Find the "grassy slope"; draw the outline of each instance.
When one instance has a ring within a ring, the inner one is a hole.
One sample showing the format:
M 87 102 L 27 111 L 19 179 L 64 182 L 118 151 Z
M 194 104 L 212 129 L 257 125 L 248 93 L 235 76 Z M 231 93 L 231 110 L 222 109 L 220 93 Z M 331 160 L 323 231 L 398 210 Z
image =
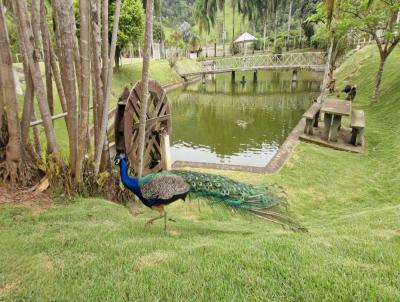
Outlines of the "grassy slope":
M 168 237 L 163 234 L 161 223 L 157 223 L 148 230 L 143 229 L 144 219 L 155 215 L 146 209 L 144 214 L 133 218 L 123 206 L 96 199 L 88 199 L 69 204 L 58 204 L 46 213 L 36 214 L 30 210 L 10 205 L 0 207 L 0 294 L 6 300 L 182 300 L 267 300 L 351 300 L 362 301 L 383 300 L 388 301 L 399 300 L 400 242 L 400 185 L 399 160 L 400 136 L 398 123 L 400 112 L 400 79 L 397 74 L 400 63 L 400 50 L 396 50 L 387 63 L 383 81 L 381 103 L 371 106 L 369 99 L 377 66 L 378 58 L 374 48 L 361 51 L 349 59 L 338 71 L 338 87 L 343 86 L 345 78 L 358 84 L 359 91 L 354 106 L 366 110 L 368 153 L 361 155 L 340 152 L 301 142 L 283 170 L 273 176 L 221 171 L 221 174 L 254 183 L 277 182 L 286 188 L 290 203 L 290 209 L 311 231 L 307 234 L 294 234 L 258 220 L 235 216 L 221 209 L 213 210 L 203 206 L 200 213 L 196 204 L 175 204 L 168 211 L 179 221 L 171 224 Z

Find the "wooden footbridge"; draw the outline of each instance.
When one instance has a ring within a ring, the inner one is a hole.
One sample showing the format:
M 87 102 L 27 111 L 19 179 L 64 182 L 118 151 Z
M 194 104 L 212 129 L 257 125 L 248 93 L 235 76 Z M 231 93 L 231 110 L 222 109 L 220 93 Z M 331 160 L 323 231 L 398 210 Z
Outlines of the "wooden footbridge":
M 200 63 L 196 69 L 186 70 L 184 66 L 177 68 L 178 73 L 185 79 L 191 76 L 203 76 L 203 78 L 208 74 L 227 73 L 232 71 L 232 80 L 234 80 L 236 70 L 237 71 L 248 71 L 269 70 L 294 70 L 301 69 L 319 71 L 324 71 L 326 64 L 326 56 L 325 52 L 305 52 L 303 53 L 268 54 L 248 56 L 244 57 L 238 56 L 223 58 L 200 62 Z

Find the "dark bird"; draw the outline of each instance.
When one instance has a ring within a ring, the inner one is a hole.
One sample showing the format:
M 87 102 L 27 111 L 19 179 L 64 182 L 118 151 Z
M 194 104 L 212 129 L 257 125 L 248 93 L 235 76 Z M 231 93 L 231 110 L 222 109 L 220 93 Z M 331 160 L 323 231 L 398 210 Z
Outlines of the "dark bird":
M 352 86 L 350 90 L 347 94 L 346 100 L 353 101 L 356 95 L 356 85 Z
M 284 214 L 286 202 L 285 198 L 277 193 L 276 187 L 272 186 L 261 188 L 235 181 L 226 177 L 217 175 L 183 170 L 169 170 L 151 174 L 141 178 L 131 177 L 128 172 L 128 163 L 126 159 L 117 154 L 113 162 L 120 167 L 120 178 L 125 187 L 132 191 L 141 201 L 146 206 L 160 213 L 160 215 L 147 221 L 146 226 L 152 223 L 156 220 L 164 218 L 164 228 L 166 231 L 167 215 L 165 210 L 165 206 L 179 199 L 185 200 L 188 195 L 192 197 L 202 197 L 212 200 L 209 202 L 213 205 L 220 204 L 239 211 L 241 210 L 250 212 L 266 220 L 286 226 L 296 231 L 305 231 L 306 229 Z
M 344 89 L 343 88 L 342 92 L 349 93 L 352 87 L 351 85 L 346 85 Z

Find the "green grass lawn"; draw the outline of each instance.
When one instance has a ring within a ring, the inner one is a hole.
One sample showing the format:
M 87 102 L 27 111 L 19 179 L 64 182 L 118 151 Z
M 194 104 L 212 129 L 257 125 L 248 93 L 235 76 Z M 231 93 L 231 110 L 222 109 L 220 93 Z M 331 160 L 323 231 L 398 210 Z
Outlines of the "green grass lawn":
M 281 301 L 400 301 L 400 152 L 400 87 L 400 49 L 396 50 L 387 62 L 379 104 L 371 105 L 370 100 L 379 54 L 370 46 L 351 56 L 337 71 L 338 88 L 351 81 L 357 85 L 358 93 L 353 106 L 367 111 L 367 152 L 361 155 L 342 152 L 304 143 L 299 144 L 282 170 L 274 176 L 224 171 L 216 172 L 236 179 L 256 184 L 278 182 L 288 193 L 291 214 L 308 227 L 310 233 L 298 234 L 283 230 L 279 227 L 254 218 L 234 215 L 223 209 L 211 209 L 203 204 L 199 210 L 197 202 L 173 204 L 168 211 L 178 222 L 169 224 L 169 234 L 164 234 L 161 222 L 157 223 L 147 230 L 143 228 L 144 220 L 157 214 L 145 209 L 140 216 L 131 216 L 123 206 L 99 199 L 79 199 L 74 202 L 56 202 L 49 210 L 42 212 L 11 204 L 0 206 L 0 300 L 11 301 L 100 301 L 134 301 L 249 301 L 272 300 Z

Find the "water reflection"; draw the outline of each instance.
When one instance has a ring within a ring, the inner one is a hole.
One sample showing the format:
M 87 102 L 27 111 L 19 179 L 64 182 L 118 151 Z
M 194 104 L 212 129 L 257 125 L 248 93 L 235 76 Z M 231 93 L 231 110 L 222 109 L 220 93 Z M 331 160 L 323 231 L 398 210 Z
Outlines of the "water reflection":
M 299 120 L 314 98 L 317 97 L 320 83 L 320 74 L 302 71 L 298 75 L 299 82 L 291 82 L 291 72 L 258 72 L 257 83 L 253 83 L 253 73 L 236 73 L 237 82 L 232 85 L 230 74 L 210 76 L 205 86 L 200 82 L 193 84 L 169 94 L 172 107 L 173 130 L 172 143 L 172 160 L 176 160 L 258 166 L 264 166 L 274 155 L 287 136 Z M 245 76 L 246 84 L 238 82 Z

